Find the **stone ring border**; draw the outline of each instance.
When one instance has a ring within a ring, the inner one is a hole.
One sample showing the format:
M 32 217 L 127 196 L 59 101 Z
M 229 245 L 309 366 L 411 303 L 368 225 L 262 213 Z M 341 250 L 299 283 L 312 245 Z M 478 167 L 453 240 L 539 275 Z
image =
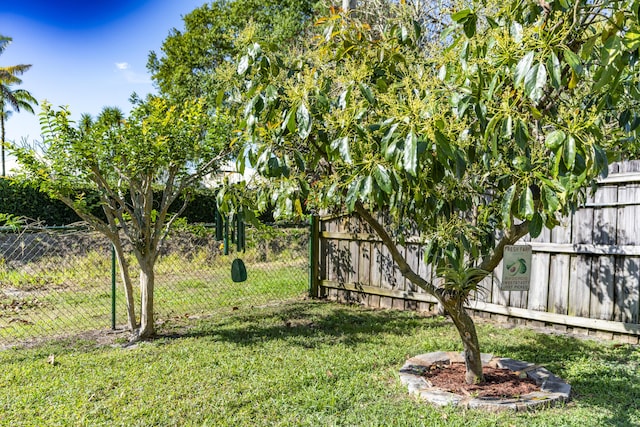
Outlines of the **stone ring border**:
M 482 366 L 493 366 L 503 369 L 508 369 L 514 372 L 525 373 L 529 378 L 533 379 L 541 390 L 523 395 L 516 398 L 476 397 L 470 397 L 446 391 L 430 384 L 423 375 L 427 371 L 434 365 L 447 365 L 453 363 L 464 363 L 463 354 L 458 352 L 445 352 L 441 351 L 418 355 L 407 360 L 400 370 L 400 381 L 407 386 L 410 393 L 436 406 L 444 406 L 449 405 L 472 409 L 481 409 L 496 412 L 505 410 L 524 411 L 536 408 L 549 407 L 568 401 L 570 397 L 571 389 L 570 385 L 541 366 L 526 362 L 512 359 L 495 357 L 491 354 L 482 353 Z

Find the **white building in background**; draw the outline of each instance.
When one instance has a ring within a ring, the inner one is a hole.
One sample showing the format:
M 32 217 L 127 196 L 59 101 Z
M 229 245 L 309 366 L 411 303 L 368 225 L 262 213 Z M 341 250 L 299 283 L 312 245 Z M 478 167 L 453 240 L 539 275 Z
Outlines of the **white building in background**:
M 235 161 L 229 161 L 221 167 L 219 172 L 217 173 L 206 176 L 203 181 L 204 187 L 213 188 L 219 186 L 227 177 L 230 184 L 235 184 L 241 182 L 249 182 L 256 177 L 256 170 L 246 166 L 243 174 L 237 171 Z

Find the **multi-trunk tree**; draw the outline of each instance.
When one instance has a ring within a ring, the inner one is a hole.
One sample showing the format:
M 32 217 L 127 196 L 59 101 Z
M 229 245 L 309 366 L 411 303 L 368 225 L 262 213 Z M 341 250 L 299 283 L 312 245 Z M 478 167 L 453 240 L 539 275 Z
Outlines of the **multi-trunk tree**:
M 451 317 L 462 339 L 469 383 L 483 382 L 478 336 L 472 319 L 465 309 L 465 302 L 501 261 L 504 248 L 529 233 L 536 237 L 544 227 L 553 228 L 561 218 L 581 203 L 590 184 L 607 171 L 608 157 L 621 152 L 635 153 L 638 143 L 632 138 L 640 122 L 637 105 L 640 100 L 637 63 L 640 38 L 639 1 L 609 1 L 559 0 L 551 2 L 518 1 L 454 2 L 447 18 L 451 24 L 437 37 L 423 37 L 424 26 L 409 17 L 403 4 L 391 7 L 386 25 L 373 27 L 347 13 L 335 13 L 321 21 L 322 33 L 305 51 L 294 52 L 254 43 L 239 60 L 237 72 L 245 78 L 240 113 L 243 124 L 244 154 L 237 159 L 240 171 L 249 163 L 261 175 L 255 208 L 275 203 L 279 212 L 301 213 L 302 208 L 338 209 L 358 214 L 378 234 L 405 277 L 437 299 Z M 436 268 L 437 279 L 422 277 L 408 263 L 399 249 L 406 229 L 417 230 L 426 246 L 426 260 Z M 379 212 L 389 213 L 382 222 Z
M 148 338 L 155 334 L 153 301 L 155 280 L 154 266 L 172 224 L 186 206 L 188 196 L 181 208 L 171 214 L 168 209 L 180 196 L 197 185 L 206 174 L 213 172 L 226 160 L 226 125 L 209 115 L 202 100 L 187 101 L 177 106 L 160 97 L 149 97 L 143 102 L 138 100 L 131 114 L 126 119 L 118 109 L 106 108 L 95 120 L 85 114 L 77 124 L 73 122 L 67 109 L 56 109 L 44 103 L 41 118 L 43 141 L 38 150 L 14 147 L 13 151 L 21 164 L 24 173 L 28 179 L 39 184 L 41 189 L 70 206 L 84 220 L 107 237 L 113 244 L 119 265 L 127 303 L 128 325 L 132 332 L 132 340 Z M 140 318 L 136 313 L 130 261 L 127 256 L 128 250 L 132 252 L 139 270 L 140 304 Z M 94 189 L 99 195 L 104 218 L 92 214 L 93 210 L 79 189 Z

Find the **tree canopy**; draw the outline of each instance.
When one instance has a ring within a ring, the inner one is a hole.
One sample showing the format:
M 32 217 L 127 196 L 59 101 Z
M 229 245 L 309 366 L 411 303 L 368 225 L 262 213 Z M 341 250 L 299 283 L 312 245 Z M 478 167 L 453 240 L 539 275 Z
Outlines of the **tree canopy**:
M 244 47 L 241 34 L 248 26 L 265 41 L 285 46 L 296 43 L 297 39 L 312 22 L 320 3 L 316 0 L 224 0 L 212 2 L 195 9 L 184 17 L 184 30 L 172 29 L 161 47 L 161 53 L 151 52 L 148 59 L 148 68 L 161 92 L 178 99 L 211 95 L 216 93 L 215 73 L 222 64 L 231 62 Z
M 437 37 L 423 37 L 425 28 L 399 5 L 380 31 L 349 13 L 335 13 L 321 21 L 323 32 L 302 54 L 256 42 L 239 58 L 237 72 L 246 78 L 241 113 L 246 151 L 238 160 L 240 170 L 248 163 L 257 169 L 266 185 L 257 193 L 256 208 L 275 201 L 280 212 L 301 213 L 303 207 L 321 210 L 338 209 L 359 214 L 383 240 L 404 276 L 437 298 L 451 316 L 465 346 L 468 382 L 482 381 L 479 346 L 473 322 L 463 307 L 467 298 L 501 261 L 504 248 L 528 233 L 536 237 L 544 227 L 553 228 L 561 218 L 584 200 L 586 189 L 607 171 L 608 158 L 637 152 L 638 102 L 638 51 L 640 41 L 638 1 L 608 1 L 560 0 L 552 2 L 452 2 L 448 25 Z M 417 230 L 427 246 L 425 257 L 438 272 L 436 281 L 417 275 L 398 250 L 408 229 Z M 378 213 L 389 213 L 383 220 Z
M 224 122 L 210 116 L 202 99 L 189 100 L 176 105 L 160 97 L 151 96 L 143 101 L 138 99 L 129 117 L 125 117 L 118 109 L 107 108 L 95 119 L 85 114 L 78 123 L 72 122 L 67 108 L 54 109 L 50 104 L 44 104 L 41 119 L 43 138 L 41 151 L 14 147 L 13 151 L 20 162 L 27 178 L 39 184 L 41 189 L 70 206 L 80 217 L 109 238 L 114 245 L 126 294 L 129 326 L 135 339 L 151 337 L 155 332 L 153 316 L 154 268 L 160 250 L 173 222 L 186 207 L 187 197 L 181 209 L 170 213 L 169 208 L 178 197 L 199 183 L 203 176 L 217 170 L 227 159 L 228 154 L 225 136 L 228 131 Z M 141 308 L 140 325 L 137 320 L 129 266 L 124 248 L 125 242 L 129 242 L 140 271 Z M 78 194 L 78 188 L 95 189 L 99 195 L 99 203 L 105 213 L 105 220 L 92 213 L 92 207 L 82 193 Z M 160 193 L 159 200 L 154 194 Z

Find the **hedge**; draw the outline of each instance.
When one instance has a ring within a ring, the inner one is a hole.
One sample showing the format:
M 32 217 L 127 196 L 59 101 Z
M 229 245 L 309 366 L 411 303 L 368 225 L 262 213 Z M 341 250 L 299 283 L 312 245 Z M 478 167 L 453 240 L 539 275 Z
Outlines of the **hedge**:
M 28 183 L 8 178 L 0 178 L 0 214 L 8 214 L 40 221 L 47 226 L 59 226 L 68 225 L 81 220 L 74 211 L 58 200 L 52 199 L 47 195 Z M 195 191 L 194 196 L 189 202 L 186 209 L 181 216 L 191 223 L 213 223 L 215 219 L 215 212 L 216 206 L 214 190 L 201 189 Z M 78 190 L 79 193 L 84 193 L 89 202 L 95 202 L 99 200 L 97 193 L 91 190 Z M 174 212 L 181 207 L 184 199 L 180 198 L 170 207 L 170 211 Z M 95 204 L 94 214 L 100 217 L 104 216 L 99 205 Z

